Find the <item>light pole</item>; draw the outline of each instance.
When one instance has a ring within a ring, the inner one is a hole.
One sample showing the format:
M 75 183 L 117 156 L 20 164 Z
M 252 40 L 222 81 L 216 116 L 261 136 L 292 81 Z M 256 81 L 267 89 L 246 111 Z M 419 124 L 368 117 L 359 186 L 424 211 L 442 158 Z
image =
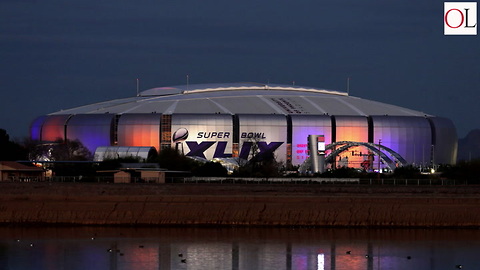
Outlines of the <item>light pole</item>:
M 378 149 L 378 173 L 381 173 L 381 167 L 380 163 L 381 155 L 381 144 L 382 140 L 380 139 L 379 138 Z

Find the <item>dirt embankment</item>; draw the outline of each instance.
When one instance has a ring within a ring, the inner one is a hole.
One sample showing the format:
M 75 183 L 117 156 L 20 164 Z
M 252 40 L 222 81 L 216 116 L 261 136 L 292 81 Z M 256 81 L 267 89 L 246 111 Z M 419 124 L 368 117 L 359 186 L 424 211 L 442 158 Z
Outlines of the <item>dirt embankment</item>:
M 0 183 L 0 224 L 34 224 L 39 223 L 89 225 L 219 225 L 300 226 L 405 227 L 480 227 L 480 187 L 403 187 L 381 186 L 333 186 L 311 185 L 248 185 L 174 184 L 152 185 L 62 183 Z

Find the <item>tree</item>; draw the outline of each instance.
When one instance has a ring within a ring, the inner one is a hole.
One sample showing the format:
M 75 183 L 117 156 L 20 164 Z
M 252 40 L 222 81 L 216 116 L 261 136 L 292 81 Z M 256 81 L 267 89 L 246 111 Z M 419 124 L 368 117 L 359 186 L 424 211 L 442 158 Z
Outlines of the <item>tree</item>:
M 191 171 L 195 168 L 199 166 L 198 162 L 195 161 L 181 154 L 172 148 L 166 148 L 161 150 L 158 156 L 158 162 L 161 168 L 165 168 L 170 170 L 185 171 Z
M 237 170 L 233 171 L 235 176 L 244 177 L 265 177 L 267 178 L 272 177 L 276 177 L 280 176 L 280 172 L 282 167 L 284 167 L 282 163 L 277 161 L 275 156 L 273 152 L 270 152 L 260 156 L 251 154 L 254 156 L 245 164 L 240 165 Z
M 131 156 L 130 157 L 116 158 L 108 158 L 103 160 L 102 162 L 95 166 L 97 171 L 98 170 L 115 170 L 121 168 L 123 162 L 124 163 L 141 163 L 139 157 L 135 157 Z
M 399 178 L 410 179 L 414 179 L 423 178 L 419 169 L 420 168 L 410 165 L 406 166 L 404 166 L 395 168 L 393 175 L 393 177 Z
M 471 161 L 459 161 L 456 165 L 444 166 L 440 167 L 439 169 L 443 176 L 449 179 L 458 180 L 462 180 L 466 181 L 470 184 L 480 184 L 479 167 L 480 169 L 480 159 L 475 159 Z
M 23 146 L 17 143 L 10 140 L 10 137 L 5 129 L 0 129 L 0 160 L 4 161 L 25 160 L 26 160 L 28 156 L 27 151 Z
M 30 160 L 39 161 L 51 161 L 54 163 L 46 163 L 44 166 L 51 169 L 55 176 L 75 176 L 80 175 L 84 176 L 89 175 L 94 175 L 95 172 L 93 164 L 88 162 L 93 160 L 93 156 L 89 150 L 78 140 L 65 140 L 59 139 L 51 143 L 44 143 L 36 141 L 27 141 L 26 144 L 30 150 L 29 156 Z
M 228 173 L 227 169 L 223 167 L 220 163 L 216 162 L 207 162 L 193 171 L 194 176 L 214 177 L 223 177 L 228 175 Z
M 56 161 L 89 161 L 93 160 L 93 155 L 80 141 L 76 140 L 66 140 L 58 139 L 52 143 L 44 143 L 38 142 L 32 147 L 29 155 L 31 160 Z
M 243 145 L 249 145 L 249 151 L 247 161 L 240 158 L 238 159 L 238 163 L 239 167 L 234 171 L 234 176 L 249 177 L 276 177 L 281 175 L 280 170 L 285 168 L 284 164 L 277 161 L 273 150 L 269 151 L 264 151 L 262 152 L 259 146 L 260 143 L 264 143 L 261 138 L 255 137 L 251 137 L 253 138 L 248 138 L 243 141 Z

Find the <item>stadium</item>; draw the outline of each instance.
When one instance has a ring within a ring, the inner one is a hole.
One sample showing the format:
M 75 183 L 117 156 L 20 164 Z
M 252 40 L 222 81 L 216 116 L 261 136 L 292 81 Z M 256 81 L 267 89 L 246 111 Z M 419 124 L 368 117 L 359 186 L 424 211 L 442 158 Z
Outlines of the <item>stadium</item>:
M 203 84 L 153 88 L 143 91 L 132 97 L 107 101 L 65 110 L 38 117 L 31 123 L 30 134 L 32 139 L 47 142 L 59 139 L 80 140 L 98 159 L 108 151 L 114 151 L 118 154 L 149 152 L 153 148 L 158 151 L 167 147 L 175 148 L 190 157 L 205 160 L 243 160 L 260 159 L 272 154 L 279 161 L 299 167 L 309 159 L 308 135 L 321 135 L 326 145 L 325 155 L 329 168 L 344 167 L 362 168 L 368 170 L 388 169 L 409 164 L 426 167 L 435 164 L 455 164 L 457 150 L 457 136 L 454 124 L 448 119 L 401 107 L 351 96 L 346 92 L 291 85 L 248 83 L 230 83 L 226 84 Z

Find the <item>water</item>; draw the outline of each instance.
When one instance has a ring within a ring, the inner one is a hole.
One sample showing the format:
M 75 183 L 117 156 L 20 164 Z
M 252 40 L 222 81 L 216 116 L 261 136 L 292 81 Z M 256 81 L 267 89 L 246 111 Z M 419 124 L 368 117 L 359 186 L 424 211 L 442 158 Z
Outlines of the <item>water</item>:
M 339 270 L 372 269 L 480 269 L 480 230 L 372 229 L 265 228 L 129 228 L 107 227 L 17 228 L 0 228 L 0 269 L 10 270 L 35 269 L 42 270 L 71 269 L 140 269 L 243 269 L 247 270 L 262 269 L 293 269 L 297 270 L 310 269 L 335 269 Z

